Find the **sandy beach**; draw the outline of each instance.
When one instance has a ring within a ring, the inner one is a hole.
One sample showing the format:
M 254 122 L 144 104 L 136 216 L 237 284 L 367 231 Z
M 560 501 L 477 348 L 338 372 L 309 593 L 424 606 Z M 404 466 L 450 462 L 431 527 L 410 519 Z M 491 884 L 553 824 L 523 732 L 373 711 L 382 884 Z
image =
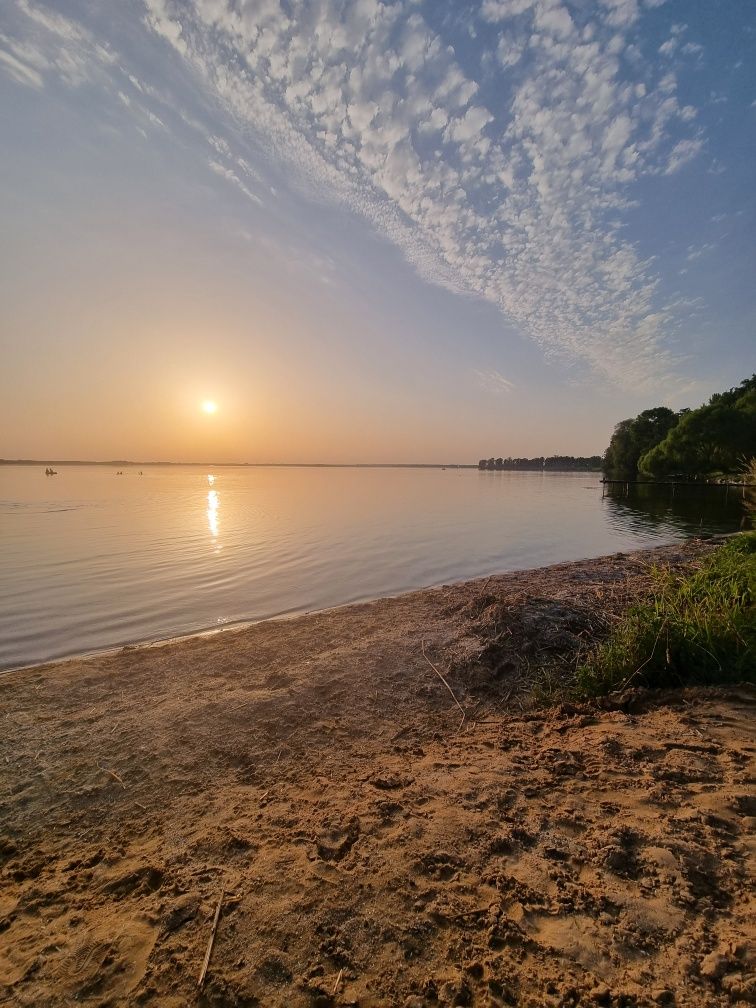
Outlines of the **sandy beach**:
M 0 1003 L 17 1006 L 134 1005 L 293 1008 L 355 1006 L 725 1006 L 754 1004 L 752 872 L 754 692 L 745 688 L 626 695 L 601 703 L 533 710 L 525 700 L 532 670 L 545 662 L 556 668 L 648 587 L 650 564 L 690 564 L 713 546 L 691 543 L 509 574 L 196 638 L 16 671 L 0 678 Z M 223 899 L 204 988 L 197 983 L 221 892 Z

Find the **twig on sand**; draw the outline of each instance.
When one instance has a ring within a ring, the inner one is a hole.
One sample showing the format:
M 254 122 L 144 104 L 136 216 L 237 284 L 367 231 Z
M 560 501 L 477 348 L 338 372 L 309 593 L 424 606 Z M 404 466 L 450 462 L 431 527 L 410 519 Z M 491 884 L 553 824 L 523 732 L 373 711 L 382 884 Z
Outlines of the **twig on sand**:
M 339 972 L 334 985 L 332 992 L 332 996 L 335 996 L 338 991 L 341 981 L 343 974 L 343 967 Z
M 426 661 L 438 676 L 450 694 L 452 698 L 462 714 L 462 719 L 457 730 L 461 728 L 466 719 L 466 713 L 447 681 L 437 667 L 428 657 L 425 650 L 424 640 L 421 640 L 421 648 L 422 654 Z
M 491 909 L 488 907 L 479 907 L 465 911 L 461 911 L 451 914 L 447 914 L 447 919 L 454 920 L 489 913 Z
M 212 927 L 207 946 L 204 959 L 198 980 L 198 986 L 201 991 L 204 984 L 211 956 L 225 894 L 224 888 L 222 888 L 215 912 Z
M 389 742 L 393 742 L 397 740 L 407 734 L 411 731 L 411 726 L 405 726 L 400 728 L 396 733 L 389 738 Z
M 122 778 L 115 772 L 105 767 L 99 766 L 99 769 L 110 776 L 119 783 L 126 790 L 126 786 Z

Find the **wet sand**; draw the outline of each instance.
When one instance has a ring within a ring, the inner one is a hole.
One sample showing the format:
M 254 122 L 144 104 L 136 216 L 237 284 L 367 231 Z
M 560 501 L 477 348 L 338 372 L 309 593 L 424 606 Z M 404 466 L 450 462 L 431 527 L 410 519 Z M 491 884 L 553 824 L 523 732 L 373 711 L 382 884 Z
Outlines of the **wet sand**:
M 722 1006 L 754 1004 L 752 868 L 754 693 L 746 688 L 625 696 L 613 702 L 533 711 L 525 701 L 529 672 L 648 590 L 650 563 L 691 564 L 711 546 L 694 543 L 510 574 L 202 637 L 43 666 L 0 676 L 0 1004 L 31 1006 L 362 1006 L 639 1005 Z M 221 889 L 226 891 L 204 990 L 196 984 Z M 494 668 L 485 629 L 495 623 L 498 643 Z

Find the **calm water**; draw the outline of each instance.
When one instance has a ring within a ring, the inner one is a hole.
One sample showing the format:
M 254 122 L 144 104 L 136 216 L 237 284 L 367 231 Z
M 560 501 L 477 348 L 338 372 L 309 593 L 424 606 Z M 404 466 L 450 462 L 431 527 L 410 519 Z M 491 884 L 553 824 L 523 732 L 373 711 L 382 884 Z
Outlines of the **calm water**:
M 0 468 L 0 669 L 125 643 L 161 638 L 242 621 L 311 610 L 457 580 L 673 541 L 692 531 L 731 531 L 742 525 L 742 492 L 698 487 L 688 494 L 642 487 L 632 496 L 605 496 L 595 474 L 492 473 L 450 469 L 365 469 L 148 467 L 142 476 L 129 467 L 118 477 L 115 468 L 60 466 L 57 477 L 44 477 L 44 467 L 4 466 Z

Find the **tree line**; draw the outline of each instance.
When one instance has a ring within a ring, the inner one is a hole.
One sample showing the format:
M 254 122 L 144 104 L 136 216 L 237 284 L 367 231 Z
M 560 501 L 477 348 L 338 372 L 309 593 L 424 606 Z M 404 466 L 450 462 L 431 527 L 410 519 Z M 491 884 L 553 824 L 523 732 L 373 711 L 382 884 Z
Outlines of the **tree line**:
M 677 412 L 665 407 L 658 407 L 644 411 L 634 418 L 621 421 L 616 426 L 603 460 L 603 471 L 611 478 L 634 479 L 638 476 L 704 478 L 719 474 L 732 475 L 742 472 L 756 456 L 756 373 L 736 387 L 712 396 L 710 400 L 697 409 L 683 409 Z
M 561 471 L 577 470 L 582 471 L 598 471 L 602 470 L 603 458 L 599 455 L 589 457 L 559 456 L 527 458 L 498 457 L 498 458 L 479 459 L 478 468 L 482 470 L 513 470 L 536 471 L 542 470 Z

